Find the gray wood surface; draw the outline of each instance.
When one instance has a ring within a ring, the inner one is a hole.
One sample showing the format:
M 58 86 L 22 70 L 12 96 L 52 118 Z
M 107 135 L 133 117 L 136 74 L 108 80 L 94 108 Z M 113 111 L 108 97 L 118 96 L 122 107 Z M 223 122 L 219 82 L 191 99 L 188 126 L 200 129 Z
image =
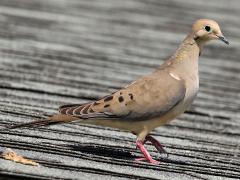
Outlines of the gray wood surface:
M 158 154 L 151 146 L 147 146 L 153 157 L 161 159 L 162 163 L 156 166 L 145 163 L 137 164 L 132 160 L 141 154 L 135 149 L 135 138 L 132 134 L 114 129 L 88 125 L 70 124 L 59 125 L 34 129 L 22 129 L 0 132 L 0 151 L 10 148 L 19 154 L 35 160 L 40 163 L 41 167 L 32 167 L 0 159 L 0 179 L 38 178 L 45 179 L 192 179 L 238 179 L 240 175 L 240 44 L 239 32 L 240 0 L 200 0 L 196 1 L 176 0 L 77 0 L 0 0 L 0 129 L 6 125 L 32 121 L 37 118 L 42 118 L 57 112 L 58 106 L 63 104 L 84 102 L 98 98 L 123 86 L 135 79 L 154 70 L 165 59 L 171 55 L 186 35 L 192 22 L 199 18 L 211 18 L 216 20 L 221 24 L 223 32 L 230 42 L 230 46 L 226 46 L 220 42 L 214 42 L 205 48 L 200 60 L 200 91 L 191 109 L 169 124 L 155 130 L 153 134 L 163 144 L 170 155 L 168 159 Z

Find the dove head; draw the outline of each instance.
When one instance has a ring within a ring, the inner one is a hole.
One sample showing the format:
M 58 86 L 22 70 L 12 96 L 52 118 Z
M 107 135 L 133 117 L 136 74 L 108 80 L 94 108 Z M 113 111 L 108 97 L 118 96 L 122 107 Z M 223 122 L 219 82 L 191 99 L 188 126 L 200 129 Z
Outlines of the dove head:
M 209 19 L 199 19 L 193 24 L 192 29 L 192 33 L 193 37 L 196 41 L 197 42 L 203 44 L 211 40 L 220 40 L 226 44 L 229 44 L 228 40 L 224 37 L 219 26 L 217 22 Z

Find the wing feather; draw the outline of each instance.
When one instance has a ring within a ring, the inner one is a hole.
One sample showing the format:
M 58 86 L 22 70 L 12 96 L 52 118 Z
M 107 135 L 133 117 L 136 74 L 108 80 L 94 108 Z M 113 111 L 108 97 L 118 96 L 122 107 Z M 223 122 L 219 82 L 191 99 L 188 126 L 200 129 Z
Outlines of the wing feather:
M 77 117 L 84 119 L 116 119 L 138 121 L 146 120 L 155 117 L 163 115 L 167 112 L 173 108 L 180 102 L 185 98 L 186 89 L 184 81 L 175 79 L 163 71 L 162 73 L 156 74 L 156 78 L 151 78 L 154 76 L 145 77 L 126 87 L 108 96 L 106 96 L 96 101 L 82 104 L 78 104 L 68 105 L 61 106 L 59 110 L 61 114 L 71 115 Z M 160 77 L 165 77 L 165 79 L 160 79 L 157 75 Z

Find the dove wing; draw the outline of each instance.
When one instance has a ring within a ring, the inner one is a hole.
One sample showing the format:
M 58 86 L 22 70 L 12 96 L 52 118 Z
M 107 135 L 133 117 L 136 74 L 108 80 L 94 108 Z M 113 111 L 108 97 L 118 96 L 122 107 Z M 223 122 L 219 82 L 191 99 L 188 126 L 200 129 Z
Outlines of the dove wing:
M 166 71 L 162 70 L 162 71 L 153 73 L 153 74 L 143 77 L 126 87 L 110 95 L 103 97 L 96 101 L 82 104 L 64 105 L 59 108 L 59 112 L 62 114 L 78 117 L 81 119 L 113 119 L 135 121 L 141 121 L 146 120 L 163 115 L 173 108 L 180 102 L 184 99 L 186 90 L 185 84 L 183 80 L 177 79 L 173 77 Z

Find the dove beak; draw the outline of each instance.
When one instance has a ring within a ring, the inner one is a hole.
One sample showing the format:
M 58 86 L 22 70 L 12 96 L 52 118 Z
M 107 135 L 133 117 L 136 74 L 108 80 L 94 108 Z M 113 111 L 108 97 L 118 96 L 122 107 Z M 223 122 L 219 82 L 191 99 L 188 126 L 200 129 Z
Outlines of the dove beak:
M 216 35 L 218 38 L 220 40 L 226 44 L 229 45 L 229 41 L 222 35 L 220 35 L 216 34 Z

